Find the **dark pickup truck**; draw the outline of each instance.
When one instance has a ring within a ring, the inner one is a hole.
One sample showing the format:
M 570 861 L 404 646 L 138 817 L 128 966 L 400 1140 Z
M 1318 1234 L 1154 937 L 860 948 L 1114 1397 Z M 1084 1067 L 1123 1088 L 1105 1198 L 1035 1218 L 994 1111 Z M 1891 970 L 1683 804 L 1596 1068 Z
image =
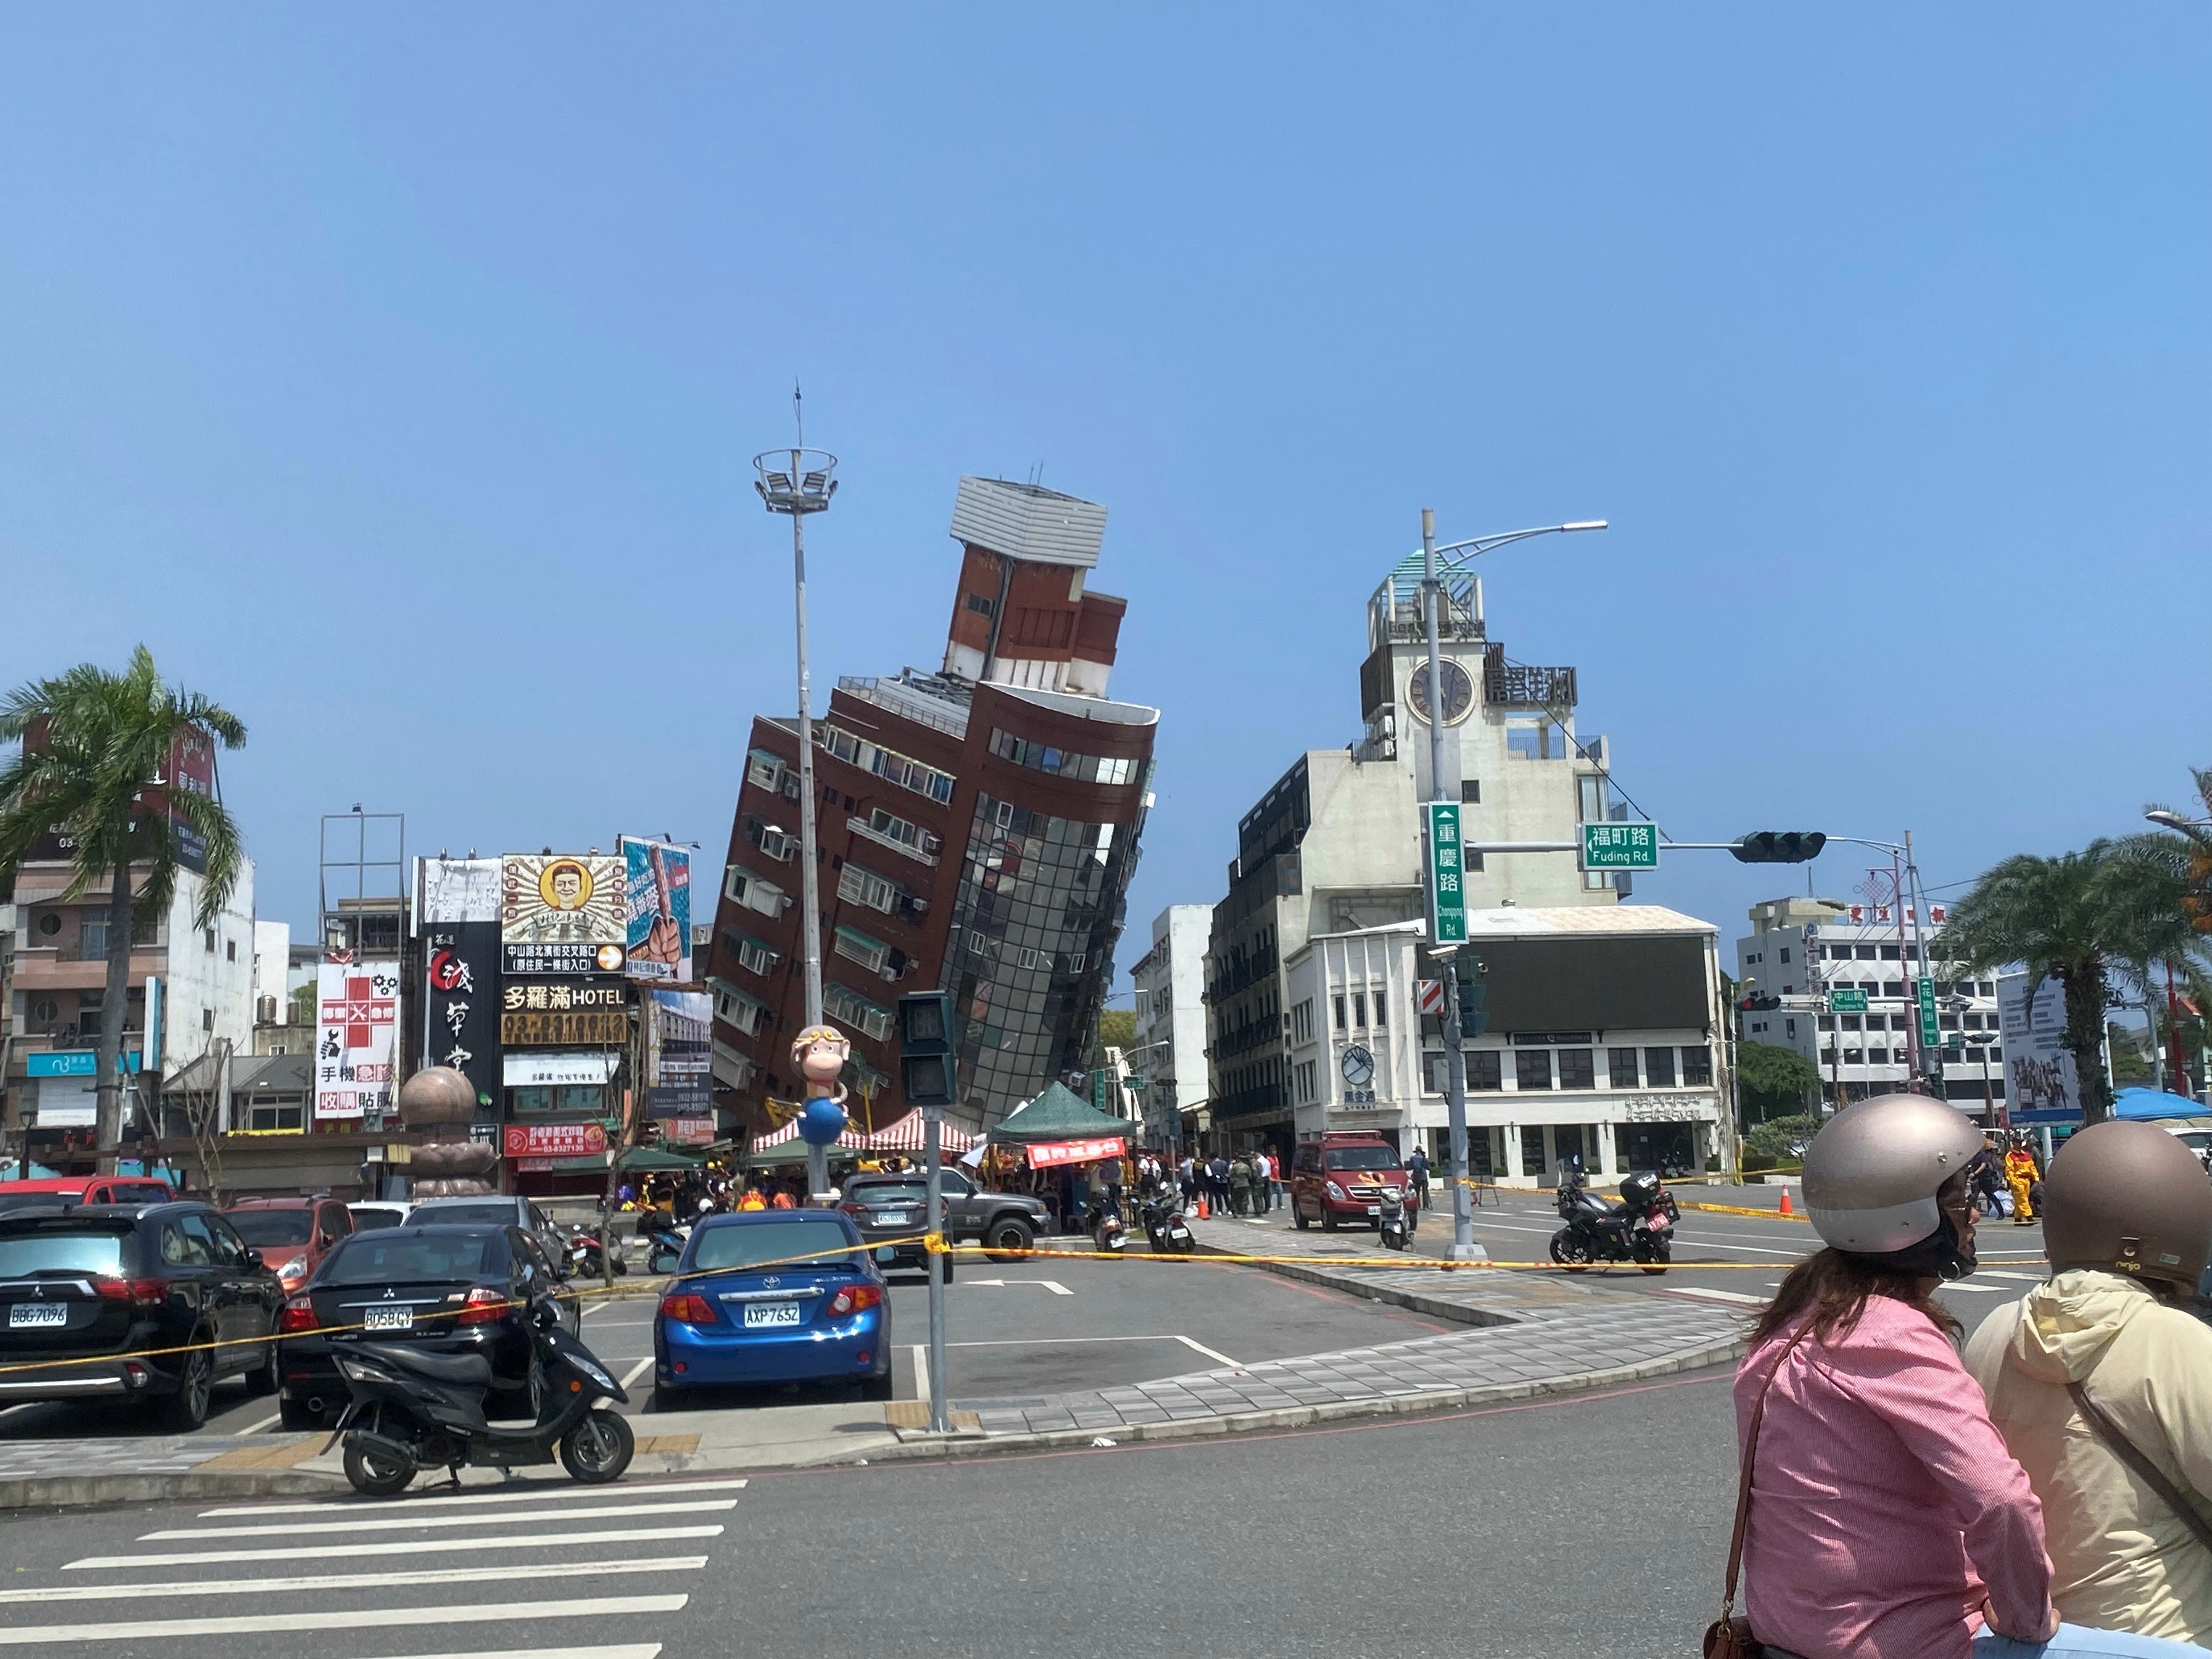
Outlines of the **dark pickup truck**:
M 926 1231 L 927 1181 L 921 1170 L 854 1176 L 846 1185 L 841 1206 L 869 1243 L 879 1246 L 878 1260 L 887 1265 L 926 1266 L 927 1255 L 916 1236 Z M 939 1176 L 946 1212 L 945 1231 L 951 1243 L 981 1243 L 995 1261 L 1019 1259 L 1014 1253 L 1031 1249 L 1038 1235 L 1049 1230 L 1050 1214 L 1042 1202 L 1029 1196 L 981 1190 L 965 1173 L 946 1168 Z

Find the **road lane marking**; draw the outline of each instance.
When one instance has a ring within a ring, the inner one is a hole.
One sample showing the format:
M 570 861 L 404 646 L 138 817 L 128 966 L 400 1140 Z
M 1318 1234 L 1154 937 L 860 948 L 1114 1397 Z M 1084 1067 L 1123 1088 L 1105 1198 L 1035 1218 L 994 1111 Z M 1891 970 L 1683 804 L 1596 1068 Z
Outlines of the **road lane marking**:
M 654 1356 L 647 1355 L 639 1360 L 621 1379 L 622 1386 L 627 1390 L 654 1364 Z
M 270 1415 L 240 1431 L 240 1434 L 250 1435 L 261 1433 L 281 1421 L 281 1413 Z
M 1665 1294 L 1739 1304 L 1764 1305 L 1770 1298 L 1756 1295 L 1714 1288 L 1687 1286 L 1674 1286 L 1665 1289 Z
M 956 1283 L 977 1287 L 1006 1287 L 1012 1285 L 1036 1285 L 1043 1286 L 1054 1294 L 1060 1296 L 1073 1296 L 1074 1292 L 1059 1281 L 1048 1279 L 1020 1279 L 967 1278 L 963 1276 Z
M 355 1542 L 343 1547 L 347 1558 L 558 1547 L 602 1542 L 638 1542 L 720 1537 L 726 1529 L 720 1523 L 549 1534 L 539 1533 L 482 1538 L 441 1538 L 395 1542 Z M 201 1565 L 247 1562 L 329 1559 L 331 1546 L 319 1544 L 297 1547 L 270 1547 L 82 1558 L 64 1564 L 64 1571 Z
M 615 1596 L 562 1601 L 339 1611 L 296 1610 L 281 1613 L 0 1628 L 0 1645 L 27 1645 L 49 1642 L 115 1642 L 296 1631 L 351 1629 L 389 1626 L 504 1622 L 681 1611 L 690 1597 L 680 1595 Z
M 1200 1354 L 1214 1360 L 1224 1366 L 1234 1369 L 1242 1369 L 1239 1362 L 1183 1334 L 1176 1334 L 1176 1340 Z
M 389 1516 L 324 1523 L 303 1523 L 167 1529 L 140 1535 L 140 1542 L 195 1538 L 243 1537 L 281 1534 L 349 1534 L 375 1530 L 398 1530 L 424 1527 L 514 1524 L 521 1522 L 581 1520 L 626 1516 L 725 1511 L 736 1508 L 736 1498 L 691 1502 L 628 1504 L 587 1510 L 552 1509 L 490 1515 L 447 1515 Z
M 1939 1284 L 1936 1289 L 1980 1294 L 2007 1294 L 2005 1287 L 1999 1285 L 1978 1285 L 1959 1281 Z
M 197 1579 L 161 1583 L 135 1582 L 61 1586 L 0 1591 L 0 1604 L 48 1601 L 78 1601 L 145 1596 L 239 1595 L 505 1580 L 512 1577 L 512 1570 L 501 1565 L 471 1567 L 221 1580 Z M 563 1562 L 559 1569 L 562 1576 L 600 1572 L 635 1573 L 697 1570 L 707 1565 L 707 1555 L 633 1558 L 592 1562 Z
M 411 1505 L 439 1508 L 521 1503 L 564 1498 L 604 1501 L 611 1495 L 605 1490 L 558 1488 L 454 1493 L 427 1492 L 410 1495 L 404 1501 Z M 361 1508 L 360 1499 L 349 1496 L 297 1503 L 229 1505 L 198 1512 L 198 1518 L 328 1512 L 336 1505 Z M 621 1495 L 672 1493 L 681 1494 L 741 1490 L 750 1483 L 744 1478 L 703 1480 L 622 1484 Z M 388 1513 L 392 1500 L 378 1500 L 374 1506 Z
M 647 1644 L 566 1647 L 543 1647 L 507 1650 L 408 1656 L 391 1656 L 389 1659 L 657 1659 L 663 1650 L 663 1644 Z
M 1978 1272 L 1977 1277 L 1996 1279 L 2039 1284 L 2045 1282 L 2042 1275 L 2023 1273 L 1983 1269 Z
M 951 1343 L 948 1347 L 966 1348 L 986 1346 L 1030 1346 L 1118 1342 L 1178 1342 L 1230 1368 L 1243 1369 L 1242 1364 L 1181 1334 L 1161 1334 L 1098 1335 L 1073 1337 L 985 1340 Z M 926 1365 L 921 1375 L 927 1376 Z

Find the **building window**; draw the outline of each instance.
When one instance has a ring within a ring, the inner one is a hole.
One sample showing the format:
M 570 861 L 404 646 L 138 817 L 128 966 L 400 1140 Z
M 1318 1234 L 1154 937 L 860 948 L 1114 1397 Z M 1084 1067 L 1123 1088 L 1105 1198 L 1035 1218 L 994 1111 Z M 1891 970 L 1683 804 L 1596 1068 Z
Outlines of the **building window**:
M 255 1101 L 249 1105 L 248 1113 L 251 1129 L 261 1132 L 301 1129 L 303 1126 L 303 1106 L 300 1102 Z
M 750 1035 L 758 1031 L 769 1011 L 764 1004 L 720 981 L 711 982 L 714 996 L 714 1006 L 717 1017 L 737 1030 Z
M 203 1006 L 202 1030 L 205 1033 L 210 1033 L 214 1030 L 215 1018 L 214 1010 L 210 1007 Z
M 1367 1024 L 1366 1006 L 1366 998 L 1364 993 L 1354 993 L 1352 997 L 1352 1006 L 1353 1024 L 1357 1027 L 1364 1027 Z
M 1608 1048 L 1608 1084 L 1613 1089 L 1633 1089 L 1638 1085 L 1638 1051 L 1633 1047 Z
M 1711 1049 L 1705 1045 L 1685 1046 L 1681 1048 L 1682 1078 L 1685 1086 L 1709 1086 L 1712 1080 Z
M 236 941 L 233 939 L 225 941 L 226 956 L 228 960 L 234 963 L 237 960 Z
M 1791 949 L 1788 946 L 1784 946 L 1780 949 L 1779 955 L 1780 963 L 1788 964 L 1791 963 Z
M 1548 1048 L 1524 1048 L 1516 1051 L 1517 1087 L 1522 1091 L 1549 1091 L 1553 1086 L 1552 1054 Z
M 1464 803 L 1479 804 L 1481 800 L 1480 780 L 1463 779 L 1461 784 L 1461 800 Z
M 839 727 L 826 725 L 814 727 L 815 742 L 837 757 L 942 804 L 951 802 L 955 784 L 952 775 L 892 750 L 860 738 Z
M 1523 1126 L 1521 1132 L 1522 1151 L 1522 1168 L 1524 1174 L 1540 1175 L 1545 1170 L 1544 1135 L 1541 1126 Z
M 981 594 L 969 592 L 965 596 L 965 605 L 969 611 L 988 617 L 995 614 L 995 600 Z
M 833 983 L 823 988 L 823 1006 L 825 1016 L 855 1028 L 872 1039 L 880 1040 L 889 1036 L 895 1023 L 892 1011 L 872 1002 L 845 986 Z
M 744 823 L 744 836 L 765 855 L 780 861 L 789 861 L 796 854 L 799 838 L 790 831 L 748 815 Z
M 867 822 L 869 829 L 877 836 L 896 842 L 901 847 L 925 857 L 933 858 L 940 850 L 941 842 L 939 837 L 917 825 L 880 807 L 871 810 Z
M 1463 1051 L 1467 1089 L 1478 1091 L 1497 1091 L 1502 1089 L 1501 1051 L 1493 1048 Z
M 992 734 L 991 746 L 993 753 L 1026 767 L 1078 781 L 1121 786 L 1132 781 L 1140 763 L 1135 758 L 1092 757 L 1024 739 L 995 727 Z
M 856 962 L 872 972 L 882 973 L 892 952 L 890 945 L 854 928 L 840 926 L 835 929 L 832 949 L 835 954 Z
M 1344 995 L 1339 994 L 1332 998 L 1334 1025 L 1336 1031 L 1342 1032 L 1346 1030 L 1346 1000 Z
M 1818 1028 L 1823 1031 L 1833 1031 L 1837 1026 L 1836 1016 L 1822 1015 L 1818 1018 Z
M 1843 1064 L 1857 1066 L 1863 1063 L 1863 1050 L 1855 1048 L 1846 1048 L 1843 1052 Z
M 1568 1048 L 1559 1051 L 1559 1085 L 1562 1090 L 1589 1090 L 1595 1088 L 1594 1050 L 1589 1048 Z
M 86 916 L 80 921 L 80 950 L 82 957 L 87 959 L 104 959 L 107 954 L 107 920 L 104 917 Z M 58 925 L 58 918 L 49 917 L 53 921 Z
M 95 992 L 80 994 L 76 1025 L 80 1036 L 88 1038 L 97 1037 L 102 1034 L 103 1003 L 104 993 Z
M 1646 1085 L 1654 1088 L 1675 1086 L 1676 1079 L 1675 1050 L 1668 1047 L 1647 1047 L 1644 1050 L 1644 1068 Z
M 1856 946 L 1857 961 L 1875 961 L 1880 959 L 1880 952 L 1877 946 L 1867 944 L 1862 944 Z
M 896 884 L 860 866 L 848 861 L 840 875 L 836 891 L 841 898 L 890 915 L 896 907 L 901 890 Z
M 750 936 L 740 939 L 738 947 L 738 957 L 741 968 L 764 975 L 770 971 L 779 958 L 778 953 L 764 942 Z
M 204 933 L 204 951 L 206 954 L 214 954 L 217 948 L 217 933 L 216 928 L 211 927 L 205 929 Z
M 1895 945 L 1885 945 L 1880 947 L 1880 960 L 1895 962 L 1901 960 L 1900 946 Z
M 1868 1049 L 1868 1060 L 1869 1064 L 1879 1066 L 1889 1064 L 1889 1051 L 1882 1047 Z
M 1310 1041 L 1313 1036 L 1313 1001 L 1310 998 L 1295 1006 L 1291 1013 L 1291 1032 L 1294 1042 L 1301 1043 Z
M 1387 1029 L 1386 1005 L 1388 999 L 1386 991 L 1379 989 L 1373 993 L 1373 1006 L 1374 1024 L 1377 1030 Z

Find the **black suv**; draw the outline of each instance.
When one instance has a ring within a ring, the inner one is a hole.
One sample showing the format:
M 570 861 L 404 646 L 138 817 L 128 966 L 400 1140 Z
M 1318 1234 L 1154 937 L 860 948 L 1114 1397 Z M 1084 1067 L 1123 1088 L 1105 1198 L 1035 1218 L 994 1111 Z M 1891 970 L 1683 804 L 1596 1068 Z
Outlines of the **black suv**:
M 275 1334 L 283 1299 L 279 1279 L 211 1206 L 190 1200 L 149 1204 L 24 1206 L 0 1213 L 0 1402 L 112 1398 L 155 1403 L 165 1428 L 188 1432 L 205 1422 L 216 1380 L 242 1373 L 252 1393 L 270 1394 L 279 1383 Z M 156 1352 L 206 1343 L 178 1354 Z
M 1038 1234 L 1051 1231 L 1051 1213 L 1043 1202 L 1029 1195 L 982 1190 L 963 1171 L 947 1167 L 941 1170 L 941 1191 L 946 1212 L 945 1231 L 951 1243 L 980 1242 L 994 1260 L 1018 1260 L 1012 1253 L 1032 1249 Z M 879 1245 L 884 1239 L 903 1238 L 925 1231 L 927 1180 L 923 1170 L 915 1168 L 897 1173 L 859 1173 L 846 1182 L 841 1208 L 852 1218 L 866 1242 Z M 919 1243 L 878 1249 L 879 1263 L 927 1266 L 924 1249 Z

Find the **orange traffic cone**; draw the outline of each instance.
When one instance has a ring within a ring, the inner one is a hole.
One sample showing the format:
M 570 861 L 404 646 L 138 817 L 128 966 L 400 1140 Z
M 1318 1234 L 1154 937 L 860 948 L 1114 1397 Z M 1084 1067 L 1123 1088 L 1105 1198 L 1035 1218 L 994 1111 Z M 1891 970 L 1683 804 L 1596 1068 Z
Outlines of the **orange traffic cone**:
M 1200 1219 L 1209 1218 L 1210 1212 L 1206 1199 L 1204 1194 L 1200 1194 L 1198 1200 L 1198 1215 Z
M 1785 1187 L 1782 1191 L 1780 1201 L 1779 1212 L 1783 1217 L 1794 1217 L 1794 1212 L 1790 1190 Z

